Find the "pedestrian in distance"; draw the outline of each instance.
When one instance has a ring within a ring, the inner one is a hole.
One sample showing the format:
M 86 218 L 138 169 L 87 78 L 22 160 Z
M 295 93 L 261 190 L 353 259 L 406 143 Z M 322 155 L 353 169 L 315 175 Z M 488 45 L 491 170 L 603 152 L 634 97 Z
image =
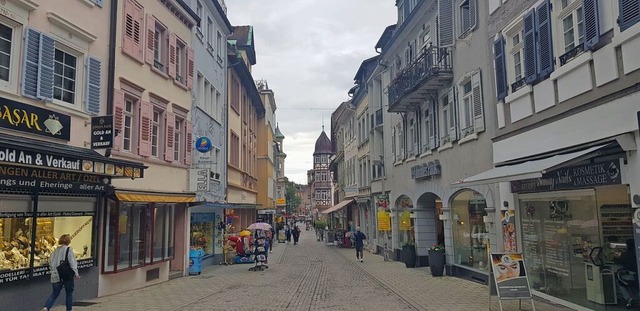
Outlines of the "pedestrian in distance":
M 65 302 L 67 311 L 72 310 L 74 285 L 74 279 L 79 279 L 80 277 L 78 272 L 77 263 L 73 250 L 69 245 L 71 242 L 71 238 L 69 234 L 63 234 L 58 241 L 59 246 L 54 250 L 50 257 L 48 262 L 51 273 L 51 281 L 53 290 L 41 311 L 46 311 L 50 310 L 64 287 L 65 290 L 66 298 Z M 63 260 L 68 261 L 71 268 L 75 274 L 74 277 L 67 280 L 62 280 L 57 270 L 57 268 Z
M 292 235 L 293 233 L 294 245 L 296 245 L 298 243 L 301 231 L 299 227 L 296 225 L 293 230 Z
M 360 231 L 360 227 L 357 227 L 354 236 L 355 243 L 356 255 L 357 260 L 360 260 L 360 262 L 363 262 L 363 253 L 364 241 L 366 238 L 365 234 Z
M 289 225 L 285 225 L 285 234 L 287 243 L 290 243 L 291 239 L 292 231 Z

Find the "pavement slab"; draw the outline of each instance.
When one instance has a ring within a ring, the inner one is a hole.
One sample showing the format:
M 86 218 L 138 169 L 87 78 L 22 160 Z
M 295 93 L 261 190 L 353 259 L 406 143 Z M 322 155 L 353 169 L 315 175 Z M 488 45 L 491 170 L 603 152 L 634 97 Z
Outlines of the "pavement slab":
M 298 245 L 277 242 L 269 259 L 269 269 L 262 271 L 249 271 L 251 264 L 204 267 L 201 275 L 178 278 L 156 285 L 119 294 L 82 301 L 87 306 L 74 306 L 74 310 L 87 311 L 113 311 L 152 310 L 156 311 L 201 310 L 302 310 L 314 311 L 335 310 L 435 310 L 491 310 L 499 310 L 497 297 L 492 297 L 490 305 L 487 285 L 447 276 L 432 277 L 428 268 L 406 268 L 403 263 L 390 261 L 385 262 L 381 256 L 365 252 L 365 262 L 356 261 L 354 249 L 337 248 L 317 241 L 312 231 L 303 231 Z M 570 310 L 536 297 L 535 310 L 551 311 Z M 507 301 L 502 303 L 505 310 L 518 310 L 518 301 Z M 530 301 L 522 301 L 522 310 L 532 310 Z M 59 305 L 51 310 L 62 311 L 64 307 Z

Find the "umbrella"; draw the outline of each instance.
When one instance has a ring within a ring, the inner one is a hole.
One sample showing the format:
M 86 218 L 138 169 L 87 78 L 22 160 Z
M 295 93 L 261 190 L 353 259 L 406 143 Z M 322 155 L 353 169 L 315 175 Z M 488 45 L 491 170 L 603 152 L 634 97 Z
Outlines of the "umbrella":
M 248 226 L 247 229 L 252 230 L 268 230 L 272 228 L 272 227 L 270 224 L 262 222 L 257 222 L 259 223 L 254 223 Z

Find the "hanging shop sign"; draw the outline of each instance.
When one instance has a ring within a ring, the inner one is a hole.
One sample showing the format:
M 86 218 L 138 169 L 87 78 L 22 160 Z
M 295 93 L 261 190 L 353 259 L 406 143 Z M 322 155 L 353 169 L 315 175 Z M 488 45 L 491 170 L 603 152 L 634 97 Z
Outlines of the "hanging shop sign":
M 0 189 L 31 189 L 58 191 L 89 192 L 102 192 L 107 190 L 107 186 L 102 180 L 102 176 L 88 174 L 26 167 L 9 166 L 0 164 Z
M 391 230 L 391 224 L 390 213 L 383 211 L 378 211 L 377 213 L 378 227 L 377 225 L 378 231 L 387 231 Z
M 99 149 L 112 148 L 113 146 L 114 135 L 113 128 L 113 116 L 101 116 L 97 117 L 92 117 L 91 122 L 91 149 Z
M 51 138 L 55 138 L 70 141 L 70 136 L 71 120 L 70 116 L 49 110 L 29 105 L 8 99 L 0 97 L 0 127 L 39 135 Z
M 142 177 L 142 169 L 135 167 L 123 166 L 105 162 L 82 159 L 71 156 L 65 156 L 44 152 L 37 152 L 25 150 L 20 150 L 8 147 L 0 148 L 0 163 L 16 164 L 26 166 L 30 166 L 54 169 L 87 173 L 91 173 L 114 176 L 121 176 L 134 178 L 138 178 Z
M 286 205 L 286 198 L 278 198 L 276 201 L 276 205 L 280 206 L 285 205 Z
M 525 267 L 523 257 L 521 253 L 491 253 L 494 280 L 497 288 L 498 297 L 501 299 L 522 299 L 531 298 L 531 292 Z
M 419 179 L 430 178 L 441 175 L 441 166 L 438 159 L 427 163 L 425 163 L 411 167 L 411 179 Z
M 212 148 L 212 144 L 210 139 L 206 137 L 201 137 L 197 139 L 195 143 L 195 149 L 200 152 L 202 153 L 206 153 L 210 151 Z
M 562 190 L 586 188 L 609 185 L 621 184 L 620 160 L 609 160 L 600 162 L 568 167 L 563 168 L 546 173 L 540 178 L 520 180 L 511 182 L 511 189 L 512 193 L 540 192 Z

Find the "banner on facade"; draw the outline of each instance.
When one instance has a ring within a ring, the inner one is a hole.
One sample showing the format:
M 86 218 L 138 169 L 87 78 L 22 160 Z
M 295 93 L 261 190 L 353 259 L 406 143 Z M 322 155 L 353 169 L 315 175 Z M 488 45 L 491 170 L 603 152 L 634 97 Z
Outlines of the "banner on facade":
M 494 280 L 497 288 L 498 297 L 501 299 L 523 299 L 532 298 L 530 288 L 522 254 L 520 253 L 491 253 Z
M 391 223 L 390 214 L 384 211 L 380 211 L 377 213 L 378 219 L 378 231 L 389 231 L 391 228 Z
M 399 222 L 399 230 L 407 231 L 411 230 L 411 215 L 409 211 L 408 210 L 404 210 L 406 211 L 401 212 Z
M 501 223 L 503 239 L 503 243 L 504 251 L 508 253 L 515 252 L 517 249 L 516 235 L 515 218 L 515 210 L 511 209 L 501 210 Z

